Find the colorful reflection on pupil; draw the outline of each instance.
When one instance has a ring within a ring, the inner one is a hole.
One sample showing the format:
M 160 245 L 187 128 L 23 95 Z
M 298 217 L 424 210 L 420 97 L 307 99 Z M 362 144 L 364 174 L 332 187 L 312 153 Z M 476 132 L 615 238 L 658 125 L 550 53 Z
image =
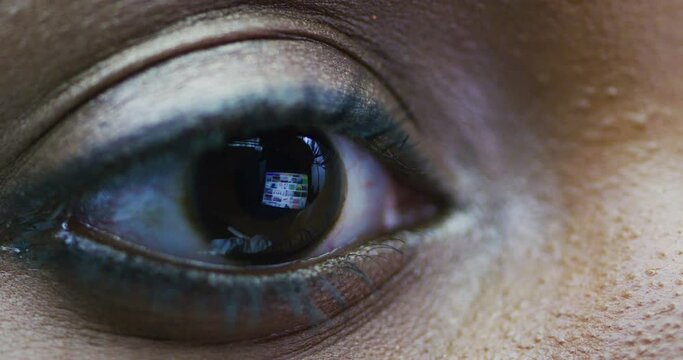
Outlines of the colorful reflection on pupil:
M 308 194 L 308 174 L 303 174 L 276 172 L 266 172 L 266 178 L 262 201 L 264 205 L 280 208 L 293 209 L 299 210 L 305 208 Z
M 288 261 L 315 246 L 333 226 L 342 207 L 344 184 L 343 173 L 336 153 L 322 136 L 303 134 L 293 131 L 279 131 L 261 134 L 253 138 L 228 142 L 222 148 L 203 155 L 197 164 L 190 190 L 194 203 L 193 209 L 201 228 L 210 243 L 213 254 L 248 263 L 276 263 Z

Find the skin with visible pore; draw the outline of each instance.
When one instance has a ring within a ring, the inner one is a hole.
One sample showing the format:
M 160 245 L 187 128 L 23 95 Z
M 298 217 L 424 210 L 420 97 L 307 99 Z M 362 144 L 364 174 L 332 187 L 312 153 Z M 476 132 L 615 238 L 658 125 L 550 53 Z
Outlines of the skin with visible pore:
M 281 356 L 308 358 L 512 358 L 586 358 L 602 355 L 609 358 L 674 358 L 683 355 L 683 252 L 681 215 L 683 139 L 683 69 L 679 66 L 683 59 L 683 4 L 669 1 L 396 1 L 193 1 L 164 0 L 148 1 L 37 1 L 7 0 L 0 2 L 0 68 L 0 169 L 8 169 L 64 114 L 130 74 L 154 64 L 149 59 L 163 52 L 163 58 L 249 37 L 315 38 L 351 55 L 384 81 L 410 110 L 423 137 L 438 147 L 447 173 L 462 170 L 456 187 L 479 204 L 470 222 L 455 219 L 433 231 L 403 277 L 372 300 L 357 304 L 352 320 L 261 342 L 211 345 L 153 340 L 106 332 L 79 316 L 59 293 L 61 284 L 15 261 L 0 261 L 0 349 L 7 358 L 106 357 L 259 358 Z

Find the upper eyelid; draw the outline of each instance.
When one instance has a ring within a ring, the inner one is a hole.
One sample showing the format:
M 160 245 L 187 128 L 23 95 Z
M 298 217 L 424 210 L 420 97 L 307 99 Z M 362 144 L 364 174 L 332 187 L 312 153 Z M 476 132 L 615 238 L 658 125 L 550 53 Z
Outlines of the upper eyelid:
M 378 74 L 370 64 L 378 64 L 384 61 L 336 29 L 323 18 L 308 19 L 302 11 L 292 12 L 282 9 L 258 8 L 256 12 L 250 7 L 237 6 L 231 9 L 231 14 L 227 16 L 221 11 L 210 12 L 183 19 L 149 36 L 144 40 L 97 63 L 70 80 L 63 86 L 54 90 L 39 107 L 23 116 L 20 121 L 24 124 L 31 124 L 37 131 L 31 133 L 29 138 L 22 138 L 20 133 L 14 137 L 15 141 L 6 147 L 0 157 L 0 185 L 16 163 L 20 163 L 22 154 L 36 143 L 67 115 L 113 85 L 166 60 L 196 51 L 226 44 L 259 39 L 305 39 L 318 42 L 334 48 L 359 62 L 374 74 Z
M 69 116 L 69 120 L 60 123 L 36 150 L 52 147 L 57 152 L 52 152 L 49 160 L 59 165 L 94 151 L 89 149 L 107 148 L 114 140 L 130 148 L 140 137 L 141 130 L 163 128 L 165 133 L 173 133 L 172 127 L 191 129 L 197 127 L 210 131 L 230 125 L 238 117 L 263 109 L 271 109 L 271 102 L 277 107 L 293 108 L 310 101 L 323 111 L 334 112 L 347 111 L 345 102 L 382 109 L 376 115 L 378 119 L 387 115 L 393 120 L 405 125 L 414 124 L 394 98 L 380 90 L 378 85 L 368 85 L 372 94 L 361 94 L 355 83 L 362 88 L 376 79 L 354 73 L 355 64 L 348 59 L 330 64 L 327 58 L 332 51 L 321 45 L 282 40 L 261 40 L 254 42 L 232 44 L 186 55 L 151 69 L 110 89 Z M 299 69 L 295 76 L 277 74 L 282 70 L 278 68 L 265 72 L 249 58 L 260 54 L 250 51 L 263 43 L 274 44 L 314 49 L 306 63 L 283 61 L 287 70 Z M 308 68 L 318 63 L 327 63 L 312 74 L 339 72 L 331 82 L 313 78 Z M 329 103 L 320 92 L 324 90 L 343 92 Z M 369 127 L 371 122 L 362 129 L 371 135 L 379 132 Z M 157 134 L 148 132 L 143 137 L 152 139 Z M 68 139 L 79 141 L 77 147 L 69 143 Z M 221 55 L 232 58 L 230 63 L 221 59 Z

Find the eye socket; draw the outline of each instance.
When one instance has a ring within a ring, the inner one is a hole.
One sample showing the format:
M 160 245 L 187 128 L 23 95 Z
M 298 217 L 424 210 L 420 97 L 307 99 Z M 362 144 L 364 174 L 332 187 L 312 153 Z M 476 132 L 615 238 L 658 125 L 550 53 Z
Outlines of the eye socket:
M 221 342 L 269 337 L 305 329 L 345 312 L 377 291 L 400 273 L 419 249 L 419 226 L 435 219 L 450 206 L 450 197 L 440 189 L 433 154 L 417 141 L 417 132 L 400 104 L 372 73 L 332 48 L 312 42 L 272 40 L 233 44 L 184 56 L 151 69 L 116 86 L 86 104 L 48 134 L 26 158 L 15 175 L 16 183 L 26 183 L 14 199 L 16 217 L 4 225 L 16 233 L 14 246 L 22 258 L 48 265 L 74 301 L 74 309 L 111 331 L 154 338 Z M 286 183 L 289 200 L 277 202 L 266 193 L 267 185 L 282 189 Z M 290 209 L 278 208 L 275 204 L 291 204 Z M 321 155 L 324 168 L 316 163 Z M 48 179 L 33 182 L 23 179 Z

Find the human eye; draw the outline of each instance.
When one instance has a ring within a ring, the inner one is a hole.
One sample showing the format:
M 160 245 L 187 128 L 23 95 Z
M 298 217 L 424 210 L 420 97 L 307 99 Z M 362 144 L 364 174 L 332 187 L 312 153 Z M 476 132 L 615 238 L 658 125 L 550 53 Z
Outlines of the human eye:
M 3 224 L 13 240 L 8 246 L 27 262 L 48 268 L 80 303 L 84 313 L 116 332 L 154 338 L 223 342 L 269 338 L 302 330 L 338 316 L 374 294 L 395 277 L 421 248 L 421 230 L 453 208 L 453 197 L 441 181 L 433 150 L 422 139 L 407 110 L 376 76 L 353 59 L 328 46 L 314 42 L 291 40 L 260 40 L 225 45 L 186 54 L 154 66 L 115 85 L 84 104 L 48 132 L 25 156 L 12 174 L 11 201 L 15 215 Z

